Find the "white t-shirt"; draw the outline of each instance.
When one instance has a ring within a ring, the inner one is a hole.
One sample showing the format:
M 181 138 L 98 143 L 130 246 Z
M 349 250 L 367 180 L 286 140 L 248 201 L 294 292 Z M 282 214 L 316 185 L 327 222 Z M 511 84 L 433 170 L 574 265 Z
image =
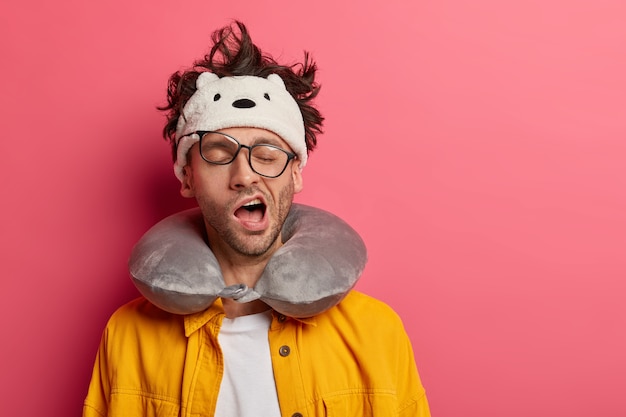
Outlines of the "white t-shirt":
M 280 417 L 280 411 L 273 372 L 269 347 L 268 332 L 272 320 L 271 311 L 243 316 L 232 319 L 224 318 L 218 339 L 224 358 L 224 374 L 221 384 L 216 407 L 215 417 Z

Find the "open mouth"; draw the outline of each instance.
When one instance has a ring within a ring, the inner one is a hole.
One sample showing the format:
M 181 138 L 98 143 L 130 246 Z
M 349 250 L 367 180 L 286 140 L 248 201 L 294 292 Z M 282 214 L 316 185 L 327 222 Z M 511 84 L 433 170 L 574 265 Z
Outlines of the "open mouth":
M 261 200 L 257 198 L 243 205 L 234 212 L 235 216 L 239 219 L 246 222 L 259 222 L 263 220 L 265 214 L 266 208 L 265 204 Z

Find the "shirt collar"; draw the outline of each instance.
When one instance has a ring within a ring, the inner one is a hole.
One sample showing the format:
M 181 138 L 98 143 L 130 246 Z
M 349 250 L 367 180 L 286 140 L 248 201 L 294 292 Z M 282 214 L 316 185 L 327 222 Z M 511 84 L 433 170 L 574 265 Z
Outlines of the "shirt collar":
M 185 315 L 184 319 L 185 334 L 187 338 L 193 333 L 217 317 L 225 315 L 222 302 L 220 298 L 217 298 L 206 310 L 196 313 Z

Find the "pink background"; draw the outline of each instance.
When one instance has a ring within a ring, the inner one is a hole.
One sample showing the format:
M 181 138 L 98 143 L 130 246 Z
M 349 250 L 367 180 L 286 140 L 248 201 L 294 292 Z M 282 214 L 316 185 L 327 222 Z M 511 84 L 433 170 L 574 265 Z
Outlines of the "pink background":
M 21 1 L 3 2 L 0 7 L 2 155 L 1 251 L 2 265 L 0 408 L 5 416 L 79 416 L 101 332 L 113 309 L 138 295 L 127 275 L 126 259 L 133 244 L 145 230 L 162 217 L 186 207 L 171 171 L 168 145 L 160 139 L 163 117 L 154 107 L 164 103 L 166 77 L 205 53 L 210 31 L 234 18 L 243 19 L 263 49 L 290 63 L 301 58 L 302 49 L 310 50 L 319 62 L 323 89 L 318 101 L 327 119 L 326 132 L 305 171 L 305 190 L 297 200 L 327 209 L 346 219 L 364 236 L 371 259 L 358 288 L 391 304 L 404 319 L 435 416 L 626 416 L 626 35 L 626 7 L 622 0 L 498 0 L 278 1 L 274 2 L 156 1 Z

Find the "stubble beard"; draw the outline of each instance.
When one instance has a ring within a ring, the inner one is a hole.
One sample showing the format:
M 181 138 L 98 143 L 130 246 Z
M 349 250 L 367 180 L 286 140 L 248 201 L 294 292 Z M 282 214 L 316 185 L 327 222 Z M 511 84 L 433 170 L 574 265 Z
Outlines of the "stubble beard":
M 251 257 L 259 257 L 267 254 L 273 248 L 280 237 L 283 225 L 291 207 L 294 191 L 293 183 L 291 183 L 281 190 L 278 197 L 278 202 L 272 200 L 264 193 L 267 204 L 266 211 L 269 215 L 276 214 L 270 220 L 270 228 L 269 233 L 264 232 L 245 234 L 236 231 L 224 214 L 233 212 L 233 203 L 228 204 L 224 210 L 215 210 L 216 205 L 206 198 L 199 198 L 198 203 L 201 209 L 207 225 L 214 229 L 223 242 L 240 255 Z M 242 194 L 247 195 L 258 191 L 249 189 L 241 192 L 234 201 L 238 201 Z

